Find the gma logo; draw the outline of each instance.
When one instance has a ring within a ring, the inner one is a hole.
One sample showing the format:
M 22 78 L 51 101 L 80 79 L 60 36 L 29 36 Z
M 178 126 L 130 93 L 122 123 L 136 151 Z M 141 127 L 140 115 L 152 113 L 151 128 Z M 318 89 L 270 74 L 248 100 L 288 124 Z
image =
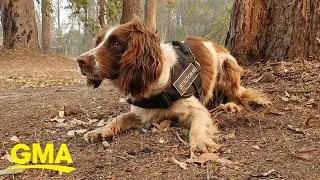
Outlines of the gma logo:
M 61 144 L 61 145 L 55 158 L 54 160 L 54 144 L 50 143 L 46 144 L 46 145 L 43 152 L 42 149 L 40 145 L 40 143 L 34 143 L 33 145 L 32 143 L 32 148 L 25 144 L 18 144 L 13 147 L 11 151 L 11 155 L 14 162 L 18 164 L 20 164 L 20 166 L 13 166 L 9 168 L 10 170 L 19 169 L 45 169 L 54 170 L 67 173 L 68 173 L 73 171 L 77 169 L 72 167 L 67 166 L 59 165 L 62 161 L 66 161 L 68 164 L 73 163 L 73 161 L 69 152 L 68 148 L 66 144 Z M 28 165 L 28 164 L 31 160 L 32 161 L 32 165 Z M 18 151 L 21 152 L 18 157 Z

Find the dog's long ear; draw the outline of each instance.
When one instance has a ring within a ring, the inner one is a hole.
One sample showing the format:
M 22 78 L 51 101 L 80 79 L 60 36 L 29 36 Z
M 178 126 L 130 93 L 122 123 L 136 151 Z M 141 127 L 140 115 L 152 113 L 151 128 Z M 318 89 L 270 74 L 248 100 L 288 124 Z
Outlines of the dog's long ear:
M 155 32 L 148 29 L 137 19 L 136 19 L 128 25 L 129 36 L 128 39 L 128 46 L 120 61 L 120 65 L 119 84 L 121 89 L 126 92 L 130 93 L 133 97 L 138 99 L 142 98 L 143 94 L 148 91 L 151 86 L 159 79 L 161 73 L 162 67 L 162 58 L 163 60 L 162 52 L 160 46 L 160 38 Z

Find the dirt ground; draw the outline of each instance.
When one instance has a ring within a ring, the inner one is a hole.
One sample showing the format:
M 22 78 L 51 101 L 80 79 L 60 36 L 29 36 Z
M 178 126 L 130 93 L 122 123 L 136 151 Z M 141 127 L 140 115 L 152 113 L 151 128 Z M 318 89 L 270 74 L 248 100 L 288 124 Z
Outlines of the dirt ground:
M 20 174 L 0 176 L 0 180 L 5 179 L 233 179 L 298 179 L 313 180 L 320 179 L 320 60 L 313 58 L 307 60 L 297 59 L 290 62 L 257 63 L 253 66 L 246 67 L 243 76 L 243 84 L 247 87 L 252 87 L 265 92 L 274 104 L 269 108 L 254 107 L 254 112 L 244 111 L 240 113 L 218 112 L 213 112 L 213 121 L 219 124 L 221 132 L 221 143 L 225 145 L 218 155 L 235 163 L 225 164 L 217 162 L 207 162 L 203 164 L 188 164 L 188 170 L 184 170 L 177 164 L 173 162 L 172 157 L 180 161 L 186 161 L 190 156 L 189 147 L 179 140 L 177 133 L 186 141 L 188 132 L 178 127 L 171 127 L 166 131 L 161 131 L 155 128 L 147 131 L 143 129 L 130 130 L 109 141 L 111 147 L 106 147 L 100 143 L 88 144 L 82 138 L 83 134 L 77 134 L 73 137 L 66 134 L 71 130 L 85 129 L 90 130 L 97 128 L 97 124 L 101 120 L 105 121 L 128 110 L 128 104 L 120 101 L 121 96 L 105 81 L 101 87 L 95 90 L 86 87 L 84 79 L 79 73 L 76 61 L 59 56 L 51 56 L 25 51 L 8 51 L 0 48 L 0 158 L 16 144 L 9 139 L 13 136 L 17 136 L 22 142 L 30 145 L 37 142 L 44 144 L 50 142 L 54 143 L 58 147 L 62 143 L 66 143 L 72 157 L 76 170 L 68 174 L 47 170 L 28 170 Z M 0 171 L 14 164 L 5 159 L 0 159 Z M 63 111 L 65 122 L 59 123 L 53 119 L 58 116 L 59 111 Z

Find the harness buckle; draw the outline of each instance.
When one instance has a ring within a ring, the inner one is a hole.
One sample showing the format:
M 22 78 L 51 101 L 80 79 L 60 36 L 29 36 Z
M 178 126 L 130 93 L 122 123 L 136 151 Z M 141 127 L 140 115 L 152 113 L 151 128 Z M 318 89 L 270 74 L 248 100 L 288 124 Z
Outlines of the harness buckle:
M 194 61 L 193 63 L 196 67 L 198 70 L 199 73 L 201 69 L 201 66 L 199 62 L 198 61 Z

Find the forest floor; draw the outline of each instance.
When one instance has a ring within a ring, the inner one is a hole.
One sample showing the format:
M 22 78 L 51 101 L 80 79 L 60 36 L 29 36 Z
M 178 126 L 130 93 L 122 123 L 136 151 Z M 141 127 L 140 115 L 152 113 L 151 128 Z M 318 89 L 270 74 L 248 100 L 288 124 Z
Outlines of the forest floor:
M 251 87 L 263 91 L 269 97 L 273 104 L 270 108 L 258 107 L 253 107 L 254 112 L 243 111 L 239 113 L 217 112 L 213 113 L 213 121 L 219 124 L 221 132 L 221 143 L 225 145 L 219 152 L 219 156 L 229 161 L 224 163 L 220 161 L 214 162 L 210 161 L 202 164 L 188 163 L 186 171 L 173 161 L 172 157 L 181 162 L 185 161 L 190 157 L 189 147 L 180 140 L 177 135 L 186 141 L 188 132 L 178 127 L 171 127 L 166 131 L 160 130 L 154 127 L 150 130 L 140 129 L 130 130 L 109 141 L 110 146 L 106 146 L 101 143 L 91 144 L 86 143 L 81 132 L 71 137 L 69 131 L 83 129 L 92 130 L 101 124 L 101 120 L 105 121 L 129 110 L 129 105 L 119 100 L 121 96 L 105 81 L 101 87 L 94 90 L 86 87 L 84 78 L 79 73 L 76 61 L 65 58 L 61 56 L 47 55 L 25 51 L 8 51 L 0 48 L 0 158 L 0 171 L 15 164 L 6 159 L 6 151 L 10 153 L 11 149 L 16 143 L 14 139 L 10 140 L 13 136 L 17 136 L 21 143 L 30 144 L 39 142 L 43 145 L 50 142 L 57 147 L 66 142 L 73 160 L 72 166 L 78 169 L 68 174 L 49 170 L 27 170 L 20 174 L 0 176 L 0 180 L 7 179 L 180 179 L 298 179 L 313 180 L 320 179 L 320 60 L 312 59 L 307 60 L 297 59 L 289 62 L 257 63 L 253 66 L 246 67 L 243 76 L 243 83 L 245 87 Z

